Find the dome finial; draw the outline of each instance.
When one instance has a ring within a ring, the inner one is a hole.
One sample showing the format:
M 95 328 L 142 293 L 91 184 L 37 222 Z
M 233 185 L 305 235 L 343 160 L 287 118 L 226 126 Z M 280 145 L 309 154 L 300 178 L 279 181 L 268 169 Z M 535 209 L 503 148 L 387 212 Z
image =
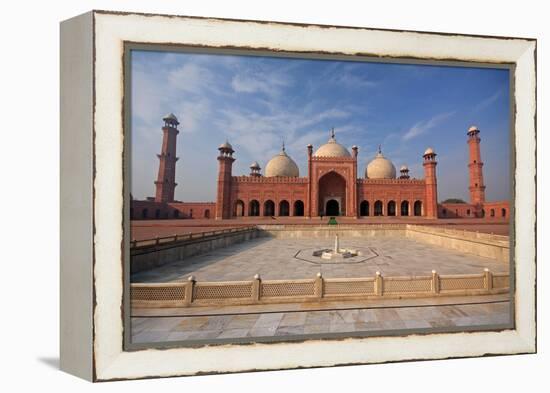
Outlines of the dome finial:
M 381 154 L 382 153 L 381 148 L 381 144 L 379 144 L 378 149 L 378 153 Z
M 282 151 L 285 152 L 285 142 L 283 137 L 282 144 Z
M 335 139 L 335 135 L 334 128 L 333 126 L 331 129 L 331 139 Z

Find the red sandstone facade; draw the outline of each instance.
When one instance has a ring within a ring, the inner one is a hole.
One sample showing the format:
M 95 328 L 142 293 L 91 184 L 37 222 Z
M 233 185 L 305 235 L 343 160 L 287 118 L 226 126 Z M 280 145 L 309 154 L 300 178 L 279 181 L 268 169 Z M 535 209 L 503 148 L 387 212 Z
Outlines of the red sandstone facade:
M 470 203 L 438 204 L 437 195 L 436 153 L 430 148 L 423 154 L 424 179 L 409 178 L 407 167 L 401 167 L 401 176 L 386 178 L 363 178 L 358 176 L 357 165 L 358 148 L 354 146 L 351 153 L 329 156 L 313 154 L 313 147 L 308 144 L 306 153 L 308 158 L 307 175 L 303 177 L 296 176 L 262 176 L 257 162 L 252 165 L 250 175 L 234 176 L 232 172 L 235 151 L 227 141 L 218 148 L 218 173 L 216 202 L 179 202 L 174 200 L 176 151 L 177 119 L 171 114 L 165 119 L 158 177 L 156 183 L 156 196 L 143 201 L 131 200 L 131 219 L 200 218 L 214 218 L 220 220 L 245 217 L 296 216 L 311 218 L 326 216 L 364 217 L 375 216 L 413 216 L 429 218 L 463 218 L 509 219 L 509 205 L 507 201 L 486 202 L 481 160 L 479 130 L 472 126 L 468 132 L 470 187 Z M 283 146 L 281 155 L 287 157 Z M 336 143 L 333 132 L 331 142 Z
M 355 146 L 351 157 L 317 157 L 312 154 L 312 145 L 307 146 L 308 161 L 308 173 L 306 177 L 284 177 L 232 176 L 230 182 L 227 173 L 231 170 L 232 152 L 220 147 L 218 185 L 223 184 L 223 188 L 218 187 L 217 219 L 256 216 L 303 216 L 307 218 L 323 216 L 344 216 L 349 217 L 372 216 L 423 216 L 429 218 L 437 218 L 437 189 L 435 152 L 424 155 L 425 179 L 400 178 L 396 179 L 366 179 L 357 177 L 357 160 L 358 150 Z M 226 160 L 229 154 L 231 160 Z

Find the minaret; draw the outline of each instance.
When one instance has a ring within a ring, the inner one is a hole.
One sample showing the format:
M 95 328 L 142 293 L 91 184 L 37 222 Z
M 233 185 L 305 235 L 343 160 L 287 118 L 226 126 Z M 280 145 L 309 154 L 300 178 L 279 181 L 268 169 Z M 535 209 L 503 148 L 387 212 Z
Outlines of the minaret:
M 406 165 L 402 165 L 400 169 L 400 174 L 399 179 L 410 179 L 409 173 L 409 169 Z
M 177 129 L 179 122 L 175 115 L 171 113 L 163 118 L 164 123 L 164 127 L 162 127 L 163 135 L 163 139 L 161 149 L 161 153 L 157 155 L 159 159 L 159 168 L 157 180 L 155 182 L 156 187 L 155 202 L 170 202 L 174 201 L 174 194 L 177 183 L 175 183 L 175 175 L 176 163 L 178 159 L 176 156 L 176 139 L 179 132 Z
M 216 219 L 227 219 L 232 217 L 231 187 L 232 183 L 232 165 L 235 160 L 232 155 L 234 151 L 231 145 L 227 141 L 218 147 L 219 153 L 217 158 L 219 163 L 216 210 Z
M 305 206 L 305 214 L 306 218 L 311 218 L 313 214 L 312 213 L 314 207 L 317 208 L 317 204 L 312 199 L 312 166 L 313 146 L 310 144 L 308 144 L 307 147 L 308 170 L 307 179 L 307 202 Z
M 437 199 L 437 188 L 436 167 L 437 163 L 435 159 L 436 154 L 432 148 L 428 148 L 423 155 L 424 161 L 423 163 L 425 175 L 425 203 L 423 215 L 428 218 L 438 218 Z
M 359 206 L 360 202 L 358 198 L 358 194 L 357 187 L 358 189 L 357 178 L 357 163 L 358 151 L 359 149 L 357 145 L 352 145 L 352 156 L 354 160 L 351 177 L 351 181 L 348 186 L 351 193 L 351 202 L 350 206 L 351 208 L 347 216 L 353 216 L 354 218 L 358 218 L 359 212 Z
M 469 165 L 468 163 L 470 182 L 469 187 L 471 204 L 478 205 L 485 203 L 485 187 L 483 179 L 483 162 L 481 162 L 479 129 L 475 126 L 471 126 L 468 131 L 469 159 Z
M 258 162 L 254 161 L 250 166 L 251 171 L 250 174 L 251 177 L 261 177 L 261 168 Z

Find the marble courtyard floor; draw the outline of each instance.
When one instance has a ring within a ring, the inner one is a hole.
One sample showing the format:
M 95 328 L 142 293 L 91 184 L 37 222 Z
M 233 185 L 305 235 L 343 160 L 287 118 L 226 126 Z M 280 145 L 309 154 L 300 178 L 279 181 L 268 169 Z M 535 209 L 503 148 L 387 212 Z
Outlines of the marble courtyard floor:
M 383 276 L 409 276 L 430 275 L 432 270 L 436 270 L 439 274 L 482 274 L 484 267 L 494 272 L 506 272 L 510 269 L 508 263 L 445 249 L 417 242 L 402 236 L 388 237 L 381 236 L 368 238 L 342 238 L 340 242 L 341 247 L 350 248 L 369 248 L 376 256 L 363 262 L 355 263 L 318 264 L 294 258 L 300 250 L 315 248 L 331 248 L 334 241 L 326 239 L 286 239 L 260 238 L 213 251 L 154 269 L 132 275 L 131 282 L 165 282 L 183 280 L 192 274 L 199 281 L 222 281 L 249 280 L 259 273 L 262 279 L 291 279 L 314 278 L 319 271 L 326 278 L 371 277 L 379 270 Z
M 510 305 L 507 295 L 492 295 L 445 298 L 385 300 L 348 302 L 344 308 L 341 303 L 337 305 L 313 303 L 296 305 L 244 306 L 227 307 L 223 308 L 217 307 L 205 307 L 165 311 L 165 316 L 147 316 L 148 310 L 137 310 L 131 319 L 132 343 L 154 343 L 187 340 L 210 340 L 236 338 L 265 337 L 278 337 L 307 334 L 366 332 L 374 334 L 378 331 L 431 328 L 453 328 L 507 324 L 510 320 Z

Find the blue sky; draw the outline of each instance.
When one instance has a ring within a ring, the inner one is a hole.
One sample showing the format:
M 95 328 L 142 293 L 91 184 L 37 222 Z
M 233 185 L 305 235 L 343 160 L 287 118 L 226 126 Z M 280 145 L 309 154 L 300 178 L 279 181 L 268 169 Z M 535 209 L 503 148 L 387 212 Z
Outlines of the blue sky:
M 363 177 L 366 164 L 374 157 L 380 143 L 385 156 L 391 159 L 397 169 L 403 164 L 409 165 L 412 177 L 423 178 L 422 155 L 427 147 L 432 147 L 438 154 L 438 186 L 439 200 L 455 197 L 469 201 L 466 132 L 473 123 L 481 129 L 481 145 L 487 200 L 509 200 L 509 72 L 501 69 L 473 68 L 263 57 L 140 51 L 132 51 L 132 146 L 131 187 L 134 198 L 153 196 L 162 136 L 162 116 L 172 111 L 180 120 L 177 152 L 179 159 L 176 174 L 176 199 L 186 201 L 215 201 L 217 166 L 217 147 L 227 139 L 235 149 L 234 175 L 249 174 L 249 164 L 256 159 L 264 169 L 268 160 L 280 151 L 281 143 L 285 141 L 287 152 L 298 164 L 301 176 L 305 175 L 307 166 L 306 145 L 311 142 L 315 149 L 328 140 L 330 127 L 335 127 L 336 139 L 346 147 L 359 146 L 358 172 Z

